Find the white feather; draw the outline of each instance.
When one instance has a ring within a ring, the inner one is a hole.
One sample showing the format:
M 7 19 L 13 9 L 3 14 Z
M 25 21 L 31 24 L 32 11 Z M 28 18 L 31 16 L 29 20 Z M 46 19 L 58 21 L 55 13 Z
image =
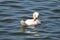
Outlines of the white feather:
M 28 19 L 25 21 L 26 25 L 34 25 L 41 24 L 41 21 L 39 20 L 34 21 L 33 19 Z
M 23 21 L 20 21 L 21 25 L 34 25 L 41 24 L 41 21 L 35 18 L 38 18 L 39 14 L 38 12 L 34 12 L 33 15 L 33 19 L 28 19 L 25 21 L 21 20 Z M 33 20 L 36 19 L 35 21 Z

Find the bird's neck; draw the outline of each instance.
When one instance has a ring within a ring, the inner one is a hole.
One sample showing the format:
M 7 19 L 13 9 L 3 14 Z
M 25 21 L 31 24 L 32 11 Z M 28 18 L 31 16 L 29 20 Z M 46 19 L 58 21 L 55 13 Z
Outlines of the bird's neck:
M 34 21 L 38 20 L 36 19 L 38 18 L 34 19 Z

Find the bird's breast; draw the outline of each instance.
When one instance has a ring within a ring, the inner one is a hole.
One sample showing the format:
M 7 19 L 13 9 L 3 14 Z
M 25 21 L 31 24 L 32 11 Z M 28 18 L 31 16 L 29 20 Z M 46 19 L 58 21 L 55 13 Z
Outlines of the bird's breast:
M 27 20 L 24 22 L 28 25 L 37 25 L 38 21 L 31 20 Z

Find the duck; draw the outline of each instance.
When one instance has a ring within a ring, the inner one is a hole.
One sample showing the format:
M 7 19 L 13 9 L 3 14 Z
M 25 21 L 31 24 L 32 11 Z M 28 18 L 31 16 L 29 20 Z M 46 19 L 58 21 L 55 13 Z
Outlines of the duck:
M 39 13 L 38 12 L 34 12 L 33 15 L 33 19 L 28 19 L 24 21 L 25 20 L 21 20 L 20 23 L 20 24 L 24 26 L 25 25 L 29 26 L 27 27 L 34 26 L 32 27 L 36 28 L 36 25 L 41 24 L 41 20 L 39 20 Z

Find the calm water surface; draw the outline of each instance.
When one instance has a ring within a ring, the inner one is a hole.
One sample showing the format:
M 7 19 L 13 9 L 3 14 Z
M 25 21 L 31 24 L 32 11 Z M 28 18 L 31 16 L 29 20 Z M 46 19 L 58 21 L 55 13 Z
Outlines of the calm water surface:
M 60 40 L 60 0 L 0 0 L 0 40 Z M 37 25 L 39 26 L 37 27 L 40 35 L 39 35 L 38 39 L 37 37 L 33 37 L 32 35 L 24 34 L 25 33 L 20 33 L 20 28 L 21 26 L 19 22 L 21 22 L 19 21 L 23 19 L 24 20 L 31 18 L 32 18 L 32 17 L 33 12 L 37 11 L 40 13 L 39 19 L 41 19 L 42 23 L 41 25 Z

